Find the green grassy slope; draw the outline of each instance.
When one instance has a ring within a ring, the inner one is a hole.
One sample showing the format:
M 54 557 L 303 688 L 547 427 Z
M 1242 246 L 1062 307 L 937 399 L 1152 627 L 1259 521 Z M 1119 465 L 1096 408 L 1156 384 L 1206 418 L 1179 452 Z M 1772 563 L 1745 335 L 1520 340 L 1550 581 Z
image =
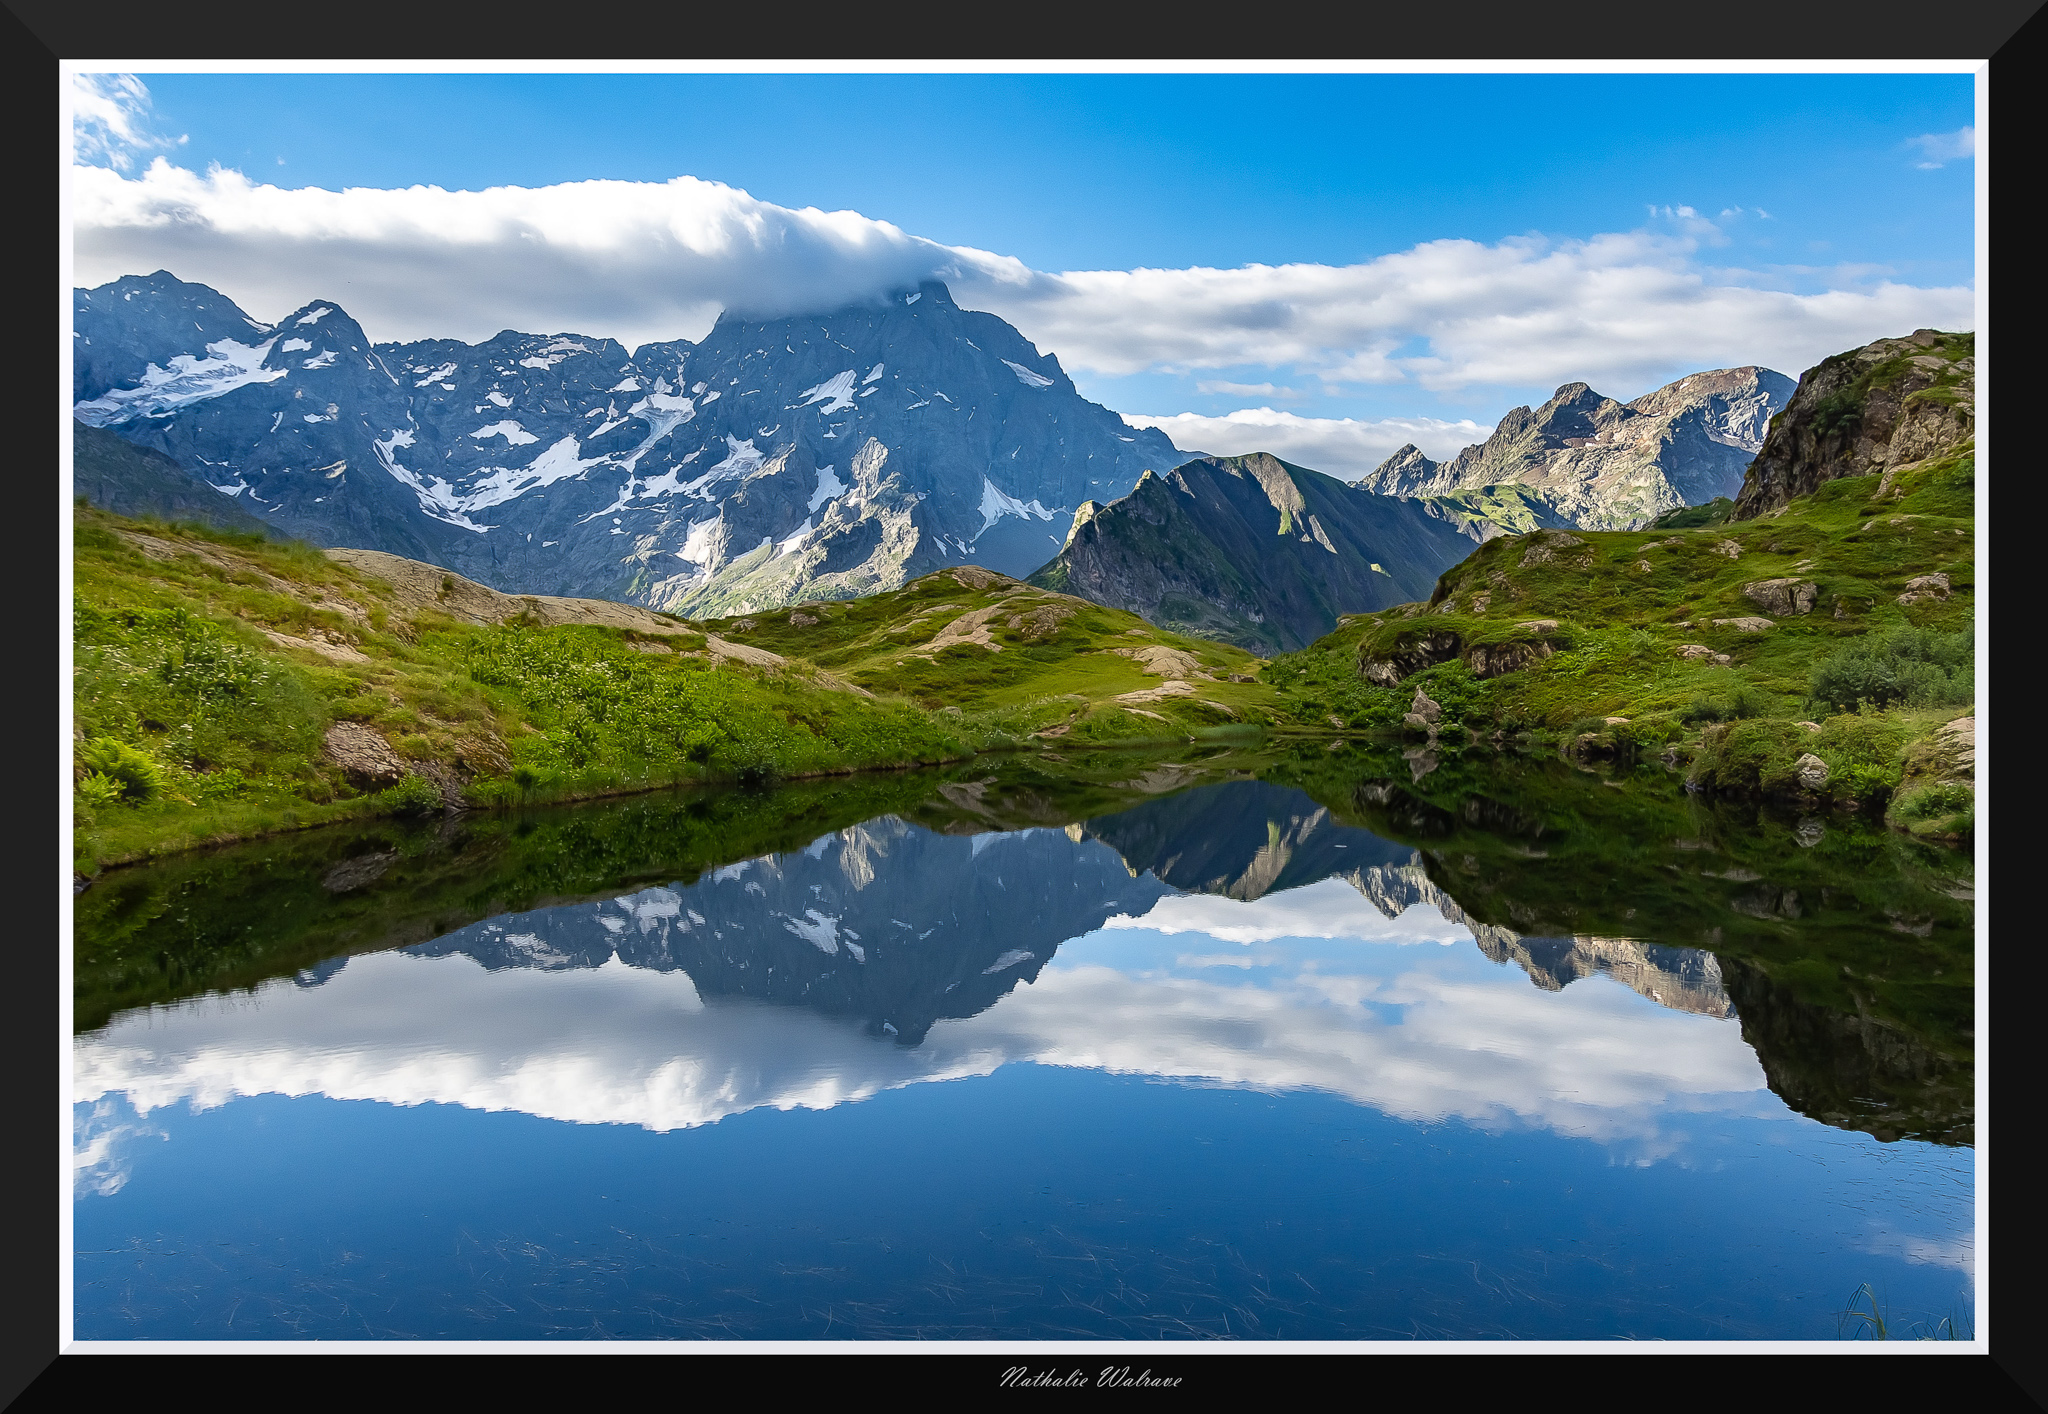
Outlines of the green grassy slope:
M 75 520 L 74 801 L 79 868 L 340 819 L 439 810 L 450 797 L 478 807 L 566 799 L 696 782 L 768 780 L 945 761 L 1047 735 L 1101 743 L 1171 738 L 1263 722 L 1276 697 L 1250 677 L 1256 662 L 1242 651 L 1159 633 L 1130 615 L 1032 590 L 976 569 L 939 573 L 893 594 L 702 626 L 647 615 L 648 630 L 522 619 L 482 624 L 426 603 L 310 547 L 193 526 L 137 522 L 82 507 Z M 379 783 L 345 771 L 327 744 L 336 723 L 358 723 L 403 760 L 404 778 Z
M 1743 793 L 1799 795 L 1796 760 L 1810 751 L 1831 768 L 1825 790 L 1803 792 L 1847 803 L 1882 803 L 1904 782 L 1910 754 L 1970 703 L 1974 614 L 1974 448 L 1967 447 L 1894 475 L 1881 500 L 1879 476 L 1834 480 L 1772 517 L 1683 530 L 1556 533 L 1493 540 L 1443 576 L 1431 600 L 1350 621 L 1302 653 L 1276 658 L 1263 676 L 1284 691 L 1293 718 L 1307 725 L 1337 715 L 1353 726 L 1399 730 L 1418 687 L 1444 706 L 1446 730 L 1489 736 L 1531 732 L 1582 738 L 1581 750 L 1667 753 L 1690 761 L 1694 780 L 1707 788 Z M 1807 612 L 1768 611 L 1745 588 L 1774 580 L 1812 587 Z M 1920 816 L 1922 833 L 1966 833 L 1967 810 L 1959 807 Z M 1907 585 L 1930 574 L 1946 576 L 1946 590 Z M 1913 803 L 1892 801 L 1895 817 Z

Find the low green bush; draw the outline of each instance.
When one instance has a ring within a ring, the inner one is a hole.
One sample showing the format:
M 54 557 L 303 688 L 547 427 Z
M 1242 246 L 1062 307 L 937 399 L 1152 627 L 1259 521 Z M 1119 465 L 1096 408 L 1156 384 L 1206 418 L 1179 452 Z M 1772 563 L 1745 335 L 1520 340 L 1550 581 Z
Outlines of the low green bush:
M 1813 668 L 1810 689 L 1813 699 L 1842 713 L 1853 712 L 1860 702 L 1878 707 L 1966 705 L 1974 699 L 1974 636 L 1967 631 L 1945 632 L 1900 626 L 1887 632 L 1876 631 L 1847 643 Z
M 125 796 L 125 784 L 116 778 L 96 772 L 89 772 L 75 787 L 75 792 L 80 802 L 90 809 L 101 808 L 119 803 Z
M 77 750 L 77 759 L 89 771 L 88 781 L 96 777 L 116 788 L 118 800 L 138 802 L 156 798 L 163 792 L 164 778 L 162 768 L 143 751 L 110 737 L 89 738 Z M 94 790 L 104 793 L 105 786 L 95 786 Z
M 1940 784 L 1912 792 L 1901 799 L 1897 807 L 1897 814 L 1905 819 L 1914 820 L 1936 818 L 1974 810 L 1974 791 L 1969 784 L 1958 782 Z
M 431 781 L 420 775 L 408 775 L 396 785 L 380 793 L 377 798 L 380 804 L 392 813 L 404 816 L 417 816 L 437 812 L 445 807 L 440 789 Z

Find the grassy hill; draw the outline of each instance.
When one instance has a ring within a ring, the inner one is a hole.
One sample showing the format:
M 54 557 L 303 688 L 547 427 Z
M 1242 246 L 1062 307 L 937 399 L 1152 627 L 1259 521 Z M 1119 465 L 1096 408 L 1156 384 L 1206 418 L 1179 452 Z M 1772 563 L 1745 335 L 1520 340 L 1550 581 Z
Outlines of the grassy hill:
M 1431 600 L 1358 616 L 1302 652 L 1275 658 L 1263 676 L 1284 692 L 1292 719 L 1308 725 L 1336 716 L 1355 728 L 1401 730 L 1419 688 L 1443 708 L 1438 734 L 1445 743 L 1562 737 L 1576 753 L 1664 754 L 1708 790 L 1865 806 L 1888 804 L 1894 821 L 1927 835 L 1960 838 L 1973 828 L 1968 762 L 1948 725 L 1974 701 L 1974 444 L 1904 469 L 1831 481 L 1767 518 L 1631 532 L 1547 531 L 1490 541 L 1442 577 Z M 1799 760 L 1811 753 L 1827 765 L 1826 781 L 1801 780 Z
M 505 596 L 413 560 L 273 542 L 254 534 L 130 520 L 81 506 L 75 518 L 74 801 L 79 868 L 342 819 L 568 799 L 694 782 L 757 781 L 948 761 L 1029 742 L 1120 743 L 1222 733 L 1267 721 L 1277 695 L 1251 677 L 1257 662 L 1240 650 L 1159 632 L 1131 615 L 1027 587 L 976 567 L 940 572 L 887 595 L 701 624 L 601 601 Z

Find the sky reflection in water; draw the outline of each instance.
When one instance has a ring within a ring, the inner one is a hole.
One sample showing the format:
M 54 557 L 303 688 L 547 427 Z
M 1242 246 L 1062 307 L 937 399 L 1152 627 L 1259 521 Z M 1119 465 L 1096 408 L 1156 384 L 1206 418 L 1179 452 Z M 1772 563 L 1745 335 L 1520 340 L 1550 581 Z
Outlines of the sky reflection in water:
M 1266 837 L 1183 892 L 1167 884 L 1188 854 L 1133 861 L 1093 826 L 950 837 L 888 816 L 673 887 L 486 920 L 415 947 L 340 959 L 292 980 L 125 1013 L 75 1045 L 80 1335 L 1011 1335 L 1295 1335 L 1830 1336 L 1839 1298 L 1874 1275 L 1944 1311 L 1970 1270 L 1972 1153 L 1834 1131 L 1786 1110 L 1741 1032 L 1712 953 L 1600 937 L 1550 939 L 1548 968 L 1516 962 L 1542 943 L 1468 920 L 1409 850 L 1337 823 L 1295 792 L 1221 787 Z M 567 1232 L 607 1272 L 565 1318 L 504 1266 L 503 1244 Z M 715 1239 L 750 1294 L 705 1283 L 698 1238 L 723 1219 L 749 1232 Z M 634 1189 L 670 1249 L 597 1218 Z M 321 1314 L 360 1276 L 390 1321 Z M 1098 1255 L 1083 1289 L 1114 1278 L 1115 1300 L 1077 1288 L 1062 1240 Z M 208 1276 L 176 1251 L 207 1241 L 236 1255 Z M 1198 1256 L 1217 1245 L 1266 1255 L 1239 1271 Z M 1079 1155 L 1061 1130 L 1106 1130 L 1115 1142 Z M 336 1276 L 336 1249 L 372 1252 L 357 1275 Z M 1438 1259 L 1475 1264 L 1461 1287 L 1430 1271 Z M 500 1248 L 482 1268 L 451 1233 Z M 1299 1272 L 1284 1298 L 1272 1278 L 1282 1265 Z M 603 1194 L 582 1180 L 602 1154 Z M 896 1255 L 846 1255 L 873 1240 Z

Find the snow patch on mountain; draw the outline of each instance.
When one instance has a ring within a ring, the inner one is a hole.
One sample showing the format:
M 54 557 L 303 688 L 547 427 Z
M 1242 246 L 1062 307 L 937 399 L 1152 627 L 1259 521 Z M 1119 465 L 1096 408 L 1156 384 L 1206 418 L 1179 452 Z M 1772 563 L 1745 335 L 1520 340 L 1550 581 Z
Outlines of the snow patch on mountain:
M 823 505 L 843 494 L 849 489 L 837 476 L 834 467 L 829 465 L 819 468 L 817 486 L 806 507 L 808 513 L 814 513 Z
M 849 369 L 836 375 L 831 379 L 807 389 L 799 394 L 801 401 L 796 405 L 800 407 L 824 402 L 821 413 L 828 415 L 854 405 L 852 395 L 857 370 Z
M 1014 372 L 1020 382 L 1029 387 L 1042 388 L 1054 386 L 1055 380 L 1044 376 L 1010 360 L 1005 359 L 1001 361 Z
M 397 459 L 396 448 L 413 445 L 416 435 L 407 429 L 392 432 L 386 439 L 374 440 L 372 444 L 382 466 L 391 476 L 414 491 L 425 514 L 437 520 L 481 534 L 493 527 L 478 525 L 463 514 L 459 498 L 450 483 L 440 477 L 424 476 L 406 467 Z
M 580 459 L 580 444 L 574 436 L 565 436 L 548 447 L 529 464 L 520 468 L 485 467 L 482 479 L 472 482 L 468 491 L 453 502 L 453 508 L 462 511 L 478 510 L 509 501 L 527 493 L 573 477 L 582 477 L 590 467 L 607 464 L 608 458 Z
M 503 436 L 508 445 L 522 445 L 534 443 L 540 439 L 525 430 L 518 420 L 504 420 L 476 429 L 468 435 L 473 439 L 482 440 L 495 436 Z
M 811 518 L 807 516 L 795 532 L 778 542 L 777 558 L 792 553 L 810 536 L 814 528 Z
M 180 407 L 215 397 L 249 384 L 271 382 L 287 376 L 287 370 L 262 367 L 275 340 L 252 346 L 232 340 L 221 340 L 205 345 L 206 359 L 183 353 L 171 359 L 168 369 L 150 362 L 136 387 L 110 390 L 98 398 L 75 405 L 74 416 L 92 426 L 102 426 L 139 415 L 160 416 Z
M 984 522 L 973 538 L 977 539 L 1000 519 L 1006 516 L 1027 517 L 1034 516 L 1042 520 L 1051 520 L 1057 512 L 1045 508 L 1036 498 L 1026 503 L 997 489 L 984 475 L 982 496 L 979 508 Z
M 557 338 L 543 347 L 534 354 L 518 361 L 521 367 L 546 370 L 576 354 L 593 352 L 588 346 L 580 341 L 566 338 Z

